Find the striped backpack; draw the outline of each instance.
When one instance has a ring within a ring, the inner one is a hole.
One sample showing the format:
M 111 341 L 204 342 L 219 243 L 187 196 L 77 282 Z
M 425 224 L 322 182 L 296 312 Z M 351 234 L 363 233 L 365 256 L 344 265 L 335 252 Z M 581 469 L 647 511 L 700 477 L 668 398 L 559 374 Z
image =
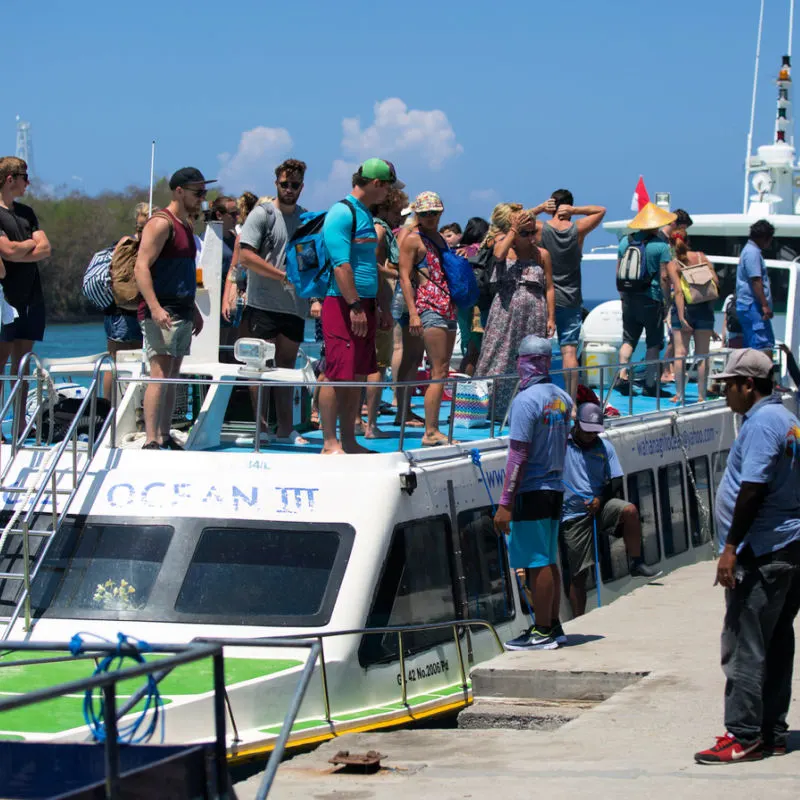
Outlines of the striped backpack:
M 115 304 L 111 286 L 110 266 L 115 246 L 111 246 L 95 253 L 89 263 L 84 273 L 82 284 L 82 291 L 85 297 L 98 309 L 104 311 Z

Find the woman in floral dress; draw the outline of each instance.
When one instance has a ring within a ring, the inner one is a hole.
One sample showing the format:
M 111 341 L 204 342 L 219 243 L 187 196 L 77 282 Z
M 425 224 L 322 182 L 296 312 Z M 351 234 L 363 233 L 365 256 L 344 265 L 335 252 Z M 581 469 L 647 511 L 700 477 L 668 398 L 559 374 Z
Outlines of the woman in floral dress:
M 518 204 L 503 203 L 494 208 L 487 240 L 494 248 L 495 264 L 491 281 L 497 290 L 490 309 L 476 372 L 478 376 L 514 375 L 510 379 L 497 382 L 495 386 L 495 418 L 503 420 L 517 383 L 515 367 L 519 345 L 526 336 L 533 335 L 549 338 L 555 333 L 555 297 L 550 256 L 546 250 L 534 244 L 535 227 L 535 214 Z

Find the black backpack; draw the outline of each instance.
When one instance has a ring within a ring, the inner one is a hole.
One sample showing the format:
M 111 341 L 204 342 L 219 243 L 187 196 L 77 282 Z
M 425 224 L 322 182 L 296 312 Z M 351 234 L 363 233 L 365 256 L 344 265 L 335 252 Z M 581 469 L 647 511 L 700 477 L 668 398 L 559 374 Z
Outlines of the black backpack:
M 478 285 L 479 293 L 478 299 L 476 304 L 480 310 L 484 312 L 488 311 L 491 305 L 493 298 L 496 293 L 496 289 L 492 287 L 491 281 L 491 277 L 495 264 L 494 250 L 492 246 L 482 246 L 476 255 L 468 258 L 473 270 Z
M 739 334 L 743 333 L 736 308 L 736 298 L 734 294 L 725 311 L 726 327 L 728 335 L 735 334 Z

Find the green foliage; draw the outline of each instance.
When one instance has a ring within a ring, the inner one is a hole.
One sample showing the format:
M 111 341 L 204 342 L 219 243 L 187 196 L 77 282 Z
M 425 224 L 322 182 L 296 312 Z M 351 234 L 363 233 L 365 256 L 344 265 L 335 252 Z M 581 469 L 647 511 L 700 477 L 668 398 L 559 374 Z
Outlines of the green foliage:
M 92 256 L 96 251 L 115 244 L 124 234 L 132 234 L 134 230 L 134 209 L 137 203 L 148 201 L 148 188 L 132 186 L 120 192 L 108 192 L 94 197 L 77 192 L 58 197 L 31 194 L 22 200 L 33 207 L 52 247 L 52 257 L 40 265 L 48 321 L 69 321 L 100 314 L 84 297 L 81 291 L 83 274 Z M 154 187 L 154 206 L 162 207 L 169 203 L 171 195 L 166 178 L 161 178 Z

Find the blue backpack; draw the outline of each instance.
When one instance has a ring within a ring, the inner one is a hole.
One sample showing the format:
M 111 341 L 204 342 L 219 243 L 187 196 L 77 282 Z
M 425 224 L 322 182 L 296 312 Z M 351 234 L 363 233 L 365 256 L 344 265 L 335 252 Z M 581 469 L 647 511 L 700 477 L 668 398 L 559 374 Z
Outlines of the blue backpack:
M 617 290 L 624 293 L 645 293 L 655 278 L 647 269 L 646 256 L 646 247 L 648 240 L 653 237 L 647 236 L 641 240 L 634 239 L 632 235 L 629 235 L 626 249 L 618 263 L 616 275 Z
M 437 244 L 420 233 L 421 237 L 432 244 L 438 252 L 442 268 L 447 283 L 450 296 L 456 306 L 461 309 L 468 309 L 476 305 L 480 295 L 480 291 L 472 265 L 467 259 L 448 248 L 443 249 Z
M 286 254 L 286 273 L 288 281 L 293 285 L 297 295 L 303 298 L 322 297 L 326 296 L 333 280 L 333 271 L 322 233 L 324 221 L 328 212 L 306 212 L 301 215 L 299 227 L 288 243 Z M 356 208 L 346 199 L 339 201 L 346 205 L 352 213 L 351 241 L 355 238 L 356 228 Z
M 98 309 L 104 311 L 115 303 L 111 286 L 110 265 L 116 244 L 95 253 L 89 263 L 84 273 L 82 284 L 82 291 L 85 297 Z

